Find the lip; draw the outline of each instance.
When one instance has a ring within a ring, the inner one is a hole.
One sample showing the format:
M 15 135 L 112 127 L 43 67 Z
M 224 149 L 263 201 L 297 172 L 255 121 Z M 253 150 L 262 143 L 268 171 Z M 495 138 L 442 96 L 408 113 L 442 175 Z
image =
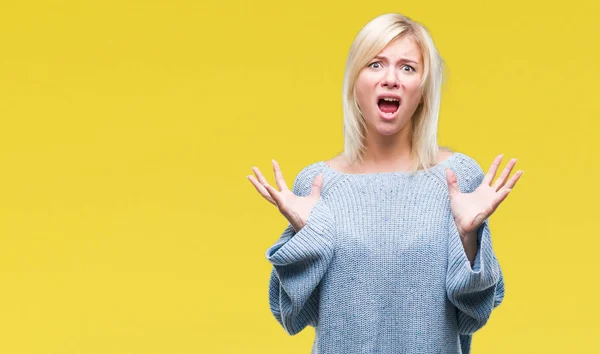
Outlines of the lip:
M 388 93 L 382 93 L 377 96 L 377 100 L 376 103 L 378 112 L 380 117 L 385 120 L 392 120 L 394 119 L 398 116 L 402 102 L 402 100 L 400 96 L 396 94 Z M 381 99 L 386 97 L 398 99 L 399 105 L 397 110 L 393 113 L 389 113 L 383 112 L 379 109 L 378 102 Z
M 396 98 L 401 103 L 402 100 L 400 96 L 396 94 L 390 93 L 382 93 L 377 96 L 377 101 L 378 101 L 383 98 L 387 97 L 392 98 Z

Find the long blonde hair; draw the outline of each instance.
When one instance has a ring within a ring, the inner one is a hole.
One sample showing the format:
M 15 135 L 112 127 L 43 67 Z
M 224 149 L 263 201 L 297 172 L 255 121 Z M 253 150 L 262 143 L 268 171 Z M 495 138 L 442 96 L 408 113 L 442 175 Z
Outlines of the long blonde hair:
M 343 88 L 344 136 L 344 149 L 343 154 L 346 160 L 352 163 L 362 161 L 365 145 L 366 128 L 364 118 L 357 101 L 355 93 L 355 82 L 361 70 L 382 50 L 392 41 L 401 36 L 408 35 L 412 37 L 419 47 L 423 56 L 424 71 L 421 80 L 421 87 L 423 98 L 422 102 L 417 108 L 412 118 L 410 140 L 412 156 L 416 161 L 412 171 L 429 168 L 436 163 L 439 150 L 437 143 L 437 131 L 444 63 L 435 46 L 431 37 L 425 27 L 405 16 L 395 13 L 381 15 L 370 21 L 359 31 L 350 48 L 345 68 Z

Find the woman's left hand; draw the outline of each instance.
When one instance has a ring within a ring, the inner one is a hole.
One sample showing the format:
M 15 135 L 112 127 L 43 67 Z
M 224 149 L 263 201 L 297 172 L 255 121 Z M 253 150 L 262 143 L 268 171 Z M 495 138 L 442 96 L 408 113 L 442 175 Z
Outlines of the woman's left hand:
M 446 177 L 448 185 L 452 212 L 459 232 L 462 239 L 474 234 L 487 218 L 490 217 L 500 204 L 508 195 L 524 171 L 519 170 L 506 182 L 517 160 L 516 158 L 511 159 L 497 180 L 492 185 L 492 183 L 503 157 L 503 153 L 496 157 L 480 185 L 476 190 L 471 193 L 462 193 L 459 188 L 456 176 L 451 169 L 446 169 Z

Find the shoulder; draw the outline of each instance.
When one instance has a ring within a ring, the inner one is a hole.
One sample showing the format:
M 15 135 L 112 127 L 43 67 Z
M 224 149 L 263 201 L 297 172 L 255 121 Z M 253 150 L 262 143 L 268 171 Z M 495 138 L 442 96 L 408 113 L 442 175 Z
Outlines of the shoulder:
M 316 161 L 318 162 L 313 162 L 302 168 L 297 174 L 294 180 L 292 190 L 296 195 L 302 196 L 306 196 L 310 194 L 312 188 L 312 184 L 317 175 L 323 172 L 323 165 L 321 161 Z
M 436 164 L 442 163 L 443 162 L 450 158 L 453 154 L 454 156 L 454 152 L 448 148 L 439 146 L 439 152 L 437 158 Z
M 343 155 L 342 153 L 339 154 L 325 161 L 324 162 L 329 166 L 336 170 L 341 171 L 345 171 L 347 167 L 344 160 Z
M 464 193 L 468 193 L 474 191 L 482 182 L 485 175 L 484 171 L 478 161 L 472 157 L 464 153 L 458 152 L 454 152 L 449 160 L 449 166 L 457 177 L 457 181 L 459 185 L 459 189 Z

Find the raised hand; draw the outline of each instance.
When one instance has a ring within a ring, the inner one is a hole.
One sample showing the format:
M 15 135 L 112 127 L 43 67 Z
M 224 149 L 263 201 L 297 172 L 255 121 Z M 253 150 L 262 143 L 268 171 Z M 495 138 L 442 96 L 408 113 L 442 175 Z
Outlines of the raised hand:
M 247 177 L 261 195 L 269 202 L 278 207 L 279 210 L 290 223 L 297 233 L 305 225 L 314 206 L 317 202 L 321 193 L 323 182 L 323 175 L 319 174 L 314 180 L 312 186 L 311 192 L 307 197 L 298 196 L 288 189 L 280 168 L 276 161 L 272 160 L 276 183 L 279 191 L 272 187 L 267 181 L 257 167 L 253 167 L 252 169 L 256 176 L 248 175 Z
M 446 177 L 450 196 L 452 213 L 461 237 L 468 235 L 472 235 L 487 218 L 490 217 L 500 204 L 509 194 L 524 171 L 518 170 L 507 183 L 507 179 L 516 163 L 516 158 L 511 159 L 497 180 L 492 184 L 499 166 L 503 158 L 503 154 L 499 154 L 494 160 L 492 164 L 479 187 L 471 193 L 461 193 L 458 185 L 456 176 L 451 169 L 446 169 Z

